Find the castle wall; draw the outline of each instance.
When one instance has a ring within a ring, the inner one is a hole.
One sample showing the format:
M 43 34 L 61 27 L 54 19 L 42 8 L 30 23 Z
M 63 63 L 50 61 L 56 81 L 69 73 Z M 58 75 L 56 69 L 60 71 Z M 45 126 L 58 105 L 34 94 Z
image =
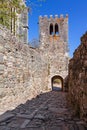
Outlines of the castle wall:
M 48 75 L 47 66 L 47 59 L 46 59 L 41 55 L 40 54 L 40 50 L 38 49 L 33 49 L 29 47 L 29 45 L 19 43 L 16 38 L 12 35 L 11 35 L 9 31 L 4 28 L 0 26 L 0 103 L 4 103 L 5 104 L 7 100 L 11 100 L 11 102 L 14 102 L 16 100 L 15 104 L 19 105 L 16 103 L 21 103 L 26 99 L 31 98 L 42 92 L 47 90 Z M 22 102 L 21 100 L 22 98 Z
M 81 39 L 81 43 L 79 47 L 75 50 L 73 58 L 70 60 L 69 67 L 68 85 L 69 87 L 69 96 L 68 96 L 70 100 L 70 101 L 74 108 L 76 113 L 77 114 L 79 115 L 80 113 L 81 118 L 83 115 L 86 119 L 87 117 L 87 32 L 86 35 L 85 33 Z
M 42 30 L 45 23 L 43 22 L 39 25 L 43 27 L 39 28 L 41 29 L 40 38 L 42 37 L 42 41 L 40 41 L 40 47 L 35 49 L 26 44 L 20 44 L 22 43 L 17 41 L 19 40 L 11 34 L 10 33 L 7 29 L 0 26 L 0 96 L 2 101 L 2 102 L 6 102 L 6 98 L 7 99 L 9 98 L 13 100 L 13 102 L 15 98 L 17 102 L 18 100 L 18 103 L 22 103 L 21 100 L 21 96 L 24 101 L 25 97 L 28 99 L 28 98 L 33 97 L 42 92 L 52 90 L 51 79 L 56 75 L 61 76 L 64 80 L 68 73 L 68 62 L 69 58 L 67 54 L 67 44 L 69 44 L 65 41 L 63 36 L 55 36 L 53 37 L 45 34 L 43 37 Z M 49 24 L 48 22 L 48 26 L 49 28 Z M 4 98 L 5 100 L 2 100 Z M 44 32 L 46 31 L 45 29 Z

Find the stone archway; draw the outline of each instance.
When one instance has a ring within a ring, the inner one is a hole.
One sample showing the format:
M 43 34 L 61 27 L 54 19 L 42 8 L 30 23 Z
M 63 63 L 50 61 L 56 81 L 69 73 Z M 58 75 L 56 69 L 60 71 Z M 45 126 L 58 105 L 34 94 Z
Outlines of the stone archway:
M 52 77 L 51 82 L 52 90 L 58 91 L 62 91 L 63 89 L 63 78 L 60 76 L 56 75 Z

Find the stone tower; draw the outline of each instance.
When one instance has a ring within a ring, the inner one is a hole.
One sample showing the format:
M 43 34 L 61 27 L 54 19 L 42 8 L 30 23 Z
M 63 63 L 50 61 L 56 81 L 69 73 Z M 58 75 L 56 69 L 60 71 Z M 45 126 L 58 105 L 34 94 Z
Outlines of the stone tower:
M 63 88 L 64 84 L 64 80 L 66 77 L 68 73 L 68 62 L 69 58 L 68 53 L 68 16 L 67 14 L 64 18 L 61 14 L 59 18 L 58 15 L 55 15 L 54 18 L 51 14 L 49 18 L 48 17 L 46 14 L 44 17 L 40 16 L 39 19 L 39 36 L 41 45 L 41 49 L 45 51 L 43 51 L 44 56 L 45 56 L 49 59 L 47 60 L 48 64 L 49 73 L 48 75 L 49 79 L 48 83 L 49 81 L 48 85 L 51 86 L 51 84 L 53 80 L 53 79 L 57 78 L 57 76 L 61 79 L 62 85 Z
M 51 14 L 49 19 L 46 14 L 44 17 L 40 16 L 39 19 L 39 31 L 40 41 L 41 43 L 45 43 L 45 44 L 49 42 L 51 43 L 56 42 L 57 42 L 58 45 L 58 42 L 60 39 L 64 41 L 63 42 L 67 44 L 64 45 L 64 49 L 65 47 L 67 52 L 68 47 L 68 16 L 67 14 L 65 18 L 64 19 L 63 15 L 60 15 L 59 19 L 58 16 L 59 15 L 55 15 L 54 19 L 52 15 Z
M 22 6 L 23 4 L 24 8 L 20 13 L 17 13 L 16 9 L 14 8 L 12 8 L 12 12 L 15 13 L 16 13 L 17 17 L 18 18 L 15 17 L 11 19 L 11 33 L 13 33 L 17 38 L 20 42 L 28 44 L 28 27 L 29 29 L 28 24 L 28 8 L 23 0 L 20 2 L 20 6 Z
M 16 36 L 18 36 L 19 41 L 23 42 L 24 43 L 28 44 L 28 9 L 25 4 L 25 9 L 23 10 L 21 14 L 18 15 L 17 25 Z

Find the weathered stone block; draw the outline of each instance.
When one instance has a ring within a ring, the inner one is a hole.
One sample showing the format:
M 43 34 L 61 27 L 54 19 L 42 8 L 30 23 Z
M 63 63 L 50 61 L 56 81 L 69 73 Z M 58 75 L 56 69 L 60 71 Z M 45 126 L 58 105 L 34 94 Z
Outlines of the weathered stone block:
M 87 60 L 85 60 L 84 63 L 84 67 L 86 67 L 87 69 Z
M 3 77 L 4 76 L 0 75 L 0 82 L 3 81 Z
M 4 71 L 4 67 L 6 67 L 2 64 L 0 64 L 0 73 L 1 75 Z
M 1 44 L 0 47 L 0 54 L 2 52 L 3 53 L 4 52 L 4 48 Z
M 4 83 L 0 83 L 0 88 L 3 88 L 4 87 Z
M 4 57 L 3 54 L 0 54 L 0 64 L 2 64 L 4 60 L 3 57 Z

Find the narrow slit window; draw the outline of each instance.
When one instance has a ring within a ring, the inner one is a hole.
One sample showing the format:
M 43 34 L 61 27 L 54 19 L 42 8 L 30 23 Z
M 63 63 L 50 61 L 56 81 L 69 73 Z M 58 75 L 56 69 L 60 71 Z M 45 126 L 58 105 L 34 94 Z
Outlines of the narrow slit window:
M 59 35 L 59 31 L 58 24 L 55 24 L 55 35 Z
M 50 24 L 50 35 L 53 35 L 53 24 Z

